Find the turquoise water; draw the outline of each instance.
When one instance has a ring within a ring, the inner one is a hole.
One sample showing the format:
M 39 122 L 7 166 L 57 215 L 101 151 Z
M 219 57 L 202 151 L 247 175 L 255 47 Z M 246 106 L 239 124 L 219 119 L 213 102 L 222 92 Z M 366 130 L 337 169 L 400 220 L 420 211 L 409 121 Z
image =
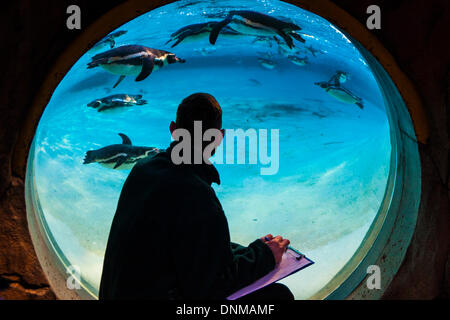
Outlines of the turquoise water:
M 184 64 L 173 64 L 156 71 L 143 81 L 135 82 L 133 77 L 128 77 L 113 90 L 117 77 L 100 68 L 85 69 L 94 53 L 88 52 L 77 61 L 56 89 L 40 121 L 35 138 L 34 169 L 37 192 L 45 218 L 56 242 L 72 265 L 79 266 L 83 278 L 97 288 L 99 283 L 106 242 L 120 191 L 129 171 L 108 169 L 96 163 L 85 165 L 83 161 L 86 151 L 121 142 L 119 131 L 129 136 L 134 145 L 164 148 L 171 142 L 169 126 L 182 99 L 194 92 L 208 92 L 216 97 L 223 109 L 223 128 L 228 129 L 279 129 L 279 171 L 272 175 L 260 175 L 261 164 L 216 164 L 223 183 L 214 186 L 228 219 L 232 241 L 245 245 L 268 233 L 282 235 L 314 261 L 314 265 L 281 281 L 290 287 L 297 299 L 306 299 L 323 287 L 343 267 L 359 246 L 378 211 L 386 187 L 390 156 L 389 126 L 381 94 L 369 67 L 350 41 L 331 24 L 316 15 L 279 1 L 241 1 L 180 1 L 149 12 L 118 28 L 129 31 L 116 39 L 116 46 L 136 44 L 169 51 L 186 60 Z M 254 36 L 220 37 L 215 45 L 210 45 L 207 38 L 170 48 L 171 43 L 164 45 L 173 32 L 186 25 L 220 19 L 225 12 L 234 9 L 247 9 L 289 19 L 303 28 L 301 32 L 306 40 L 305 45 L 295 41 L 299 57 L 308 57 L 309 64 L 299 67 L 279 52 L 276 44 L 253 43 Z M 342 85 L 364 100 L 364 109 L 338 101 L 313 83 L 328 80 L 338 69 L 348 72 L 351 78 Z M 142 94 L 149 104 L 102 113 L 86 106 L 92 100 L 117 93 Z M 275 64 L 274 69 L 265 69 L 257 59 L 261 57 L 269 57 Z M 310 46 L 321 51 L 314 57 L 304 46 Z

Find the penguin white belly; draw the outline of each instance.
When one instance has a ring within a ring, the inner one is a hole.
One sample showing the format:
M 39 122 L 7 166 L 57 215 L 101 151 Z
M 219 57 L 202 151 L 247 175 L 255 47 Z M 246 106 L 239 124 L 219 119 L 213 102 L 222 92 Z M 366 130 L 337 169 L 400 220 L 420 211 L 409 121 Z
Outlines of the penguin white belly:
M 137 163 L 125 163 L 114 169 L 116 170 L 131 170 L 134 166 Z M 111 169 L 113 169 L 116 164 L 115 162 L 111 163 L 107 163 L 99 162 L 99 164 L 106 168 Z
M 100 42 L 97 44 L 89 50 L 89 53 L 97 53 L 101 51 L 105 51 L 111 49 L 111 45 L 109 43 L 105 42 Z
M 267 69 L 271 70 L 275 68 L 275 66 L 270 64 L 262 63 L 262 66 Z
M 272 36 L 277 33 L 273 30 L 273 29 L 261 24 L 245 19 L 242 20 L 234 21 L 230 23 L 230 27 L 240 33 L 249 35 L 260 36 Z
M 291 60 L 293 64 L 297 65 L 298 66 L 305 66 L 307 64 L 306 61 L 302 60 Z
M 102 64 L 101 67 L 106 70 L 113 74 L 131 76 L 133 75 L 136 76 L 140 73 L 142 69 L 142 65 L 136 65 L 116 64 Z
M 275 68 L 275 64 L 268 61 L 263 60 L 259 60 L 259 61 L 261 65 L 262 66 L 267 69 L 271 70 Z
M 195 42 L 199 40 L 201 40 L 207 38 L 208 35 L 209 37 L 209 32 L 203 32 L 201 33 L 189 36 L 186 37 L 183 41 L 183 42 L 188 43 Z
M 337 99 L 342 102 L 350 104 L 354 104 L 355 103 L 359 101 L 347 93 L 343 91 L 339 90 L 329 90 L 328 93 L 329 94 Z

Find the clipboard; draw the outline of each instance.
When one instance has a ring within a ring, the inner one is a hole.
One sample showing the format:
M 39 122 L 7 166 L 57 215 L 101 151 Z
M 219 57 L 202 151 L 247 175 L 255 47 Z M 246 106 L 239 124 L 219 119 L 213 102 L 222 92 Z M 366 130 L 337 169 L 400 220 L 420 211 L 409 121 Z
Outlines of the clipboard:
M 315 263 L 299 251 L 291 247 L 289 247 L 283 255 L 280 264 L 276 266 L 274 270 L 273 270 L 263 277 L 257 280 L 251 284 L 239 290 L 227 297 L 227 300 L 234 300 L 239 298 L 264 287 L 287 277 Z

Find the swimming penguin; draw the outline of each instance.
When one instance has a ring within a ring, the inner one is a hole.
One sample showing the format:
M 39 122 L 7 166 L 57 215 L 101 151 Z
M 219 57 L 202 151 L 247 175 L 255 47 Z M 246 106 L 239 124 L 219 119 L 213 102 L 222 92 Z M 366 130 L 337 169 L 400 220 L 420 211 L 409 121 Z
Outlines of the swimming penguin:
M 250 83 L 251 83 L 256 86 L 260 86 L 262 85 L 260 81 L 259 81 L 255 79 L 252 78 L 248 79 Z
M 209 47 L 205 48 L 198 48 L 194 49 L 195 52 L 201 54 L 203 56 L 211 55 L 217 51 L 217 49 L 213 47 Z
M 269 51 L 270 52 L 257 52 L 257 54 L 263 58 L 268 59 L 266 60 L 271 60 L 273 57 L 273 53 Z
M 253 11 L 244 11 L 230 11 L 225 19 L 214 26 L 210 34 L 209 40 L 211 44 L 215 44 L 221 29 L 229 24 L 233 29 L 242 34 L 258 36 L 269 36 L 278 35 L 284 39 L 284 40 L 290 48 L 295 47 L 291 37 L 299 41 L 304 42 L 306 41 L 299 35 L 297 33 L 293 34 L 292 31 L 302 30 L 301 28 L 295 24 L 283 21 L 265 14 Z
M 101 50 L 103 50 L 110 49 L 115 47 L 115 41 L 114 39 L 128 32 L 125 30 L 119 30 L 108 35 L 94 45 L 90 50 L 92 52 L 97 52 Z
M 290 55 L 294 55 L 299 54 L 302 52 L 296 47 L 294 47 L 290 48 L 285 42 L 279 41 L 281 40 L 277 38 L 279 37 L 274 36 L 273 38 L 277 44 L 278 46 L 278 54 L 283 56 L 287 57 Z
M 129 170 L 141 159 L 148 157 L 152 157 L 159 153 L 159 149 L 151 147 L 144 147 L 132 146 L 131 140 L 123 133 L 119 133 L 122 139 L 122 144 L 110 145 L 97 150 L 87 151 L 84 160 L 83 164 L 88 164 L 96 162 L 105 167 L 108 168 L 123 170 Z
M 88 65 L 88 69 L 100 66 L 111 73 L 120 75 L 120 77 L 113 87 L 114 88 L 128 75 L 137 76 L 135 81 L 142 81 L 154 71 L 159 69 L 168 64 L 177 63 L 175 62 L 184 63 L 185 60 L 177 57 L 174 53 L 167 52 L 167 51 L 150 48 L 140 45 L 124 45 L 93 56 L 91 61 Z
M 147 101 L 142 99 L 142 95 L 117 94 L 95 100 L 86 105 L 95 109 L 99 112 L 105 111 L 105 110 L 117 108 L 122 107 L 128 107 L 136 105 L 142 105 L 147 104 Z
M 127 33 L 127 30 L 121 30 L 114 32 L 109 35 L 111 37 L 116 38 L 123 35 Z
M 274 40 L 273 37 L 267 36 L 257 36 L 252 42 L 252 44 L 265 45 L 266 45 L 270 48 L 272 48 L 272 41 Z
M 305 46 L 305 49 L 310 53 L 311 53 L 312 56 L 317 57 L 316 54 L 317 53 L 322 53 L 321 51 L 312 47 L 312 45 L 308 46 Z
M 262 58 L 258 58 L 258 63 L 259 61 L 260 65 L 267 69 L 271 70 L 275 68 L 276 64 L 272 61 L 268 59 Z
M 305 56 L 305 58 L 301 58 L 296 56 L 291 55 L 287 57 L 291 62 L 299 66 L 304 66 L 308 64 L 309 64 L 308 60 Z
M 216 21 L 211 21 L 209 22 L 189 25 L 182 28 L 171 34 L 170 39 L 165 43 L 167 44 L 172 41 L 176 42 L 170 47 L 174 47 L 183 41 L 189 40 L 190 41 L 196 41 L 204 38 L 209 35 L 212 29 L 218 22 Z M 241 35 L 230 27 L 225 27 L 221 30 L 221 34 L 226 35 Z
M 364 107 L 362 101 L 362 99 L 358 97 L 347 89 L 341 86 L 334 86 L 326 82 L 318 82 L 314 84 L 321 86 L 320 87 L 322 88 L 331 96 L 342 102 L 349 104 L 355 104 L 361 109 L 365 108 Z

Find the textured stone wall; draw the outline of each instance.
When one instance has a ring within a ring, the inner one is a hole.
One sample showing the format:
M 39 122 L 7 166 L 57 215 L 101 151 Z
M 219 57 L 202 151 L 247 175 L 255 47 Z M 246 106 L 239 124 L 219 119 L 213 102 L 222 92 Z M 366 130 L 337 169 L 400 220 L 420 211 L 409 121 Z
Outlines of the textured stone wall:
M 422 169 L 422 198 L 416 231 L 403 264 L 385 295 L 385 299 L 406 298 L 448 298 L 449 278 L 449 168 L 450 152 L 449 125 L 450 47 L 447 43 L 450 26 L 450 5 L 447 0 L 382 0 L 333 0 L 338 5 L 365 25 L 367 5 L 378 4 L 382 9 L 382 29 L 374 32 L 394 57 L 401 68 L 415 85 L 424 103 L 431 130 L 428 143 L 420 146 Z M 93 21 L 122 1 L 113 0 L 103 3 L 96 1 L 40 1 L 23 0 L 11 2 L 1 10 L 2 49 L 0 54 L 2 65 L 0 112 L 0 297 L 7 299 L 54 299 L 55 295 L 50 288 L 37 260 L 28 232 L 24 200 L 24 183 L 20 173 L 11 170 L 12 154 L 26 115 L 30 108 L 33 100 L 54 61 L 78 35 L 80 31 L 70 31 L 65 28 L 66 9 L 69 4 L 78 4 L 82 9 L 82 27 L 86 27 Z

